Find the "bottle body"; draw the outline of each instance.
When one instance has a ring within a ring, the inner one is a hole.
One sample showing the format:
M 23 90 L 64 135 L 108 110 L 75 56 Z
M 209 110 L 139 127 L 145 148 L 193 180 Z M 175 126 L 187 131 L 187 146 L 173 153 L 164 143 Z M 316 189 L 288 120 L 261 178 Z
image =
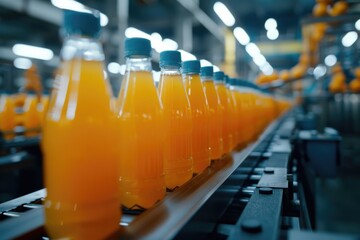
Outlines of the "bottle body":
M 223 82 L 218 82 L 220 83 L 216 83 L 216 89 L 219 95 L 220 102 L 223 109 L 223 117 L 222 128 L 223 142 L 223 146 L 224 154 L 228 153 L 232 151 L 232 145 L 233 139 L 231 131 L 231 124 L 228 123 L 231 119 L 231 112 L 230 101 L 226 87 Z
M 153 80 L 149 58 L 139 59 L 134 59 L 128 58 L 126 74 L 121 87 L 118 101 L 119 105 L 119 111 L 117 121 L 119 138 L 118 151 L 118 156 L 120 176 L 120 188 L 119 192 L 122 203 L 127 209 L 149 208 L 165 196 L 165 191 L 162 144 L 164 139 L 164 136 L 162 128 L 164 123 L 162 106 L 159 99 Z
M 34 96 L 29 95 L 26 99 L 24 106 L 24 111 L 23 124 L 25 128 L 26 132 L 25 131 L 25 136 L 29 137 L 38 135 L 38 129 L 40 126 L 40 118 L 38 108 L 37 109 L 38 103 L 38 98 L 34 98 L 36 97 Z
M 210 155 L 211 159 L 220 159 L 223 154 L 223 149 L 222 126 L 222 111 L 219 97 L 215 88 L 215 83 L 211 80 L 203 80 L 204 91 L 208 102 L 209 108 L 209 135 Z
M 4 138 L 8 140 L 13 138 L 16 135 L 13 133 L 15 126 L 15 105 L 13 100 L 11 96 L 5 95 L 1 95 L 0 98 L 0 130 L 4 132 L 12 132 L 4 134 Z
M 164 157 L 164 166 L 166 187 L 171 190 L 182 185 L 189 180 L 190 180 L 193 174 L 193 161 L 191 152 L 192 130 L 192 124 L 190 103 L 185 90 L 180 72 L 175 70 L 171 71 L 164 68 L 161 75 L 159 87 L 160 98 L 163 105 L 164 121 L 163 129 L 165 133 L 165 140 L 163 145 Z
M 238 142 L 238 134 L 236 130 L 236 121 L 237 121 L 236 117 L 237 107 L 235 99 L 233 92 L 230 88 L 230 86 L 229 86 L 225 89 L 227 90 L 227 94 L 229 101 L 229 108 L 230 114 L 229 112 L 230 119 L 228 120 L 229 126 L 230 124 L 231 140 L 231 150 L 235 148 L 237 146 Z
M 51 238 L 98 239 L 107 237 L 117 230 L 120 217 L 120 205 L 117 194 L 118 186 L 118 177 L 114 142 L 117 141 L 114 134 L 115 122 L 114 114 L 110 108 L 110 96 L 109 87 L 104 77 L 102 61 L 103 57 L 101 48 L 97 41 L 86 39 L 69 39 L 65 44 L 63 50 L 67 47 L 73 47 L 74 51 L 73 56 L 69 58 L 64 58 L 62 71 L 56 82 L 50 101 L 48 111 L 46 115 L 43 138 L 45 185 L 47 189 L 47 195 L 44 206 L 46 219 L 45 224 L 46 229 Z M 85 59 L 83 54 L 89 51 L 93 51 L 92 59 Z
M 209 110 L 207 101 L 200 78 L 199 74 L 186 74 L 185 77 L 185 88 L 189 98 L 192 115 L 192 147 L 193 165 L 193 169 L 194 173 L 198 174 L 205 170 L 210 164 L 209 134 L 209 129 L 208 114 Z

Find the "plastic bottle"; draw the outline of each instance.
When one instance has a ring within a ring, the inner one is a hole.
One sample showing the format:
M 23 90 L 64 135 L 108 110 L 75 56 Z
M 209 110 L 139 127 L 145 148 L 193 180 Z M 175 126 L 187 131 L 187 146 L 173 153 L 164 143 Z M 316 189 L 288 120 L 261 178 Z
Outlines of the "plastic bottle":
M 11 139 L 15 136 L 13 132 L 15 127 L 15 109 L 14 102 L 11 96 L 7 95 L 1 95 L 0 98 L 0 131 L 4 133 L 4 138 L 8 140 Z
M 208 102 L 209 110 L 209 135 L 210 153 L 211 159 L 220 159 L 223 154 L 223 150 L 222 127 L 222 117 L 223 112 L 220 104 L 220 100 L 216 90 L 215 85 L 213 79 L 213 66 L 208 66 L 206 67 L 202 67 L 200 71 L 201 78 L 203 85 L 205 94 Z
M 237 130 L 236 129 L 236 124 L 237 118 L 236 120 L 237 107 L 234 95 L 233 94 L 231 87 L 231 84 L 230 79 L 228 75 L 225 75 L 225 82 L 226 86 L 227 96 L 229 100 L 230 105 L 230 117 L 228 121 L 228 122 L 230 126 L 232 137 L 231 146 L 233 150 L 237 145 L 239 139 Z
M 34 96 L 30 95 L 27 96 L 24 106 L 23 121 L 23 125 L 25 129 L 25 136 L 30 137 L 35 136 L 39 134 L 40 122 L 40 118 L 38 108 L 37 109 L 38 104 L 38 100 L 39 99 Z
M 142 38 L 130 38 L 125 40 L 126 71 L 120 91 L 119 96 L 119 110 L 117 119 L 119 139 L 118 152 L 118 156 L 120 175 L 120 195 L 123 206 L 130 209 L 146 209 L 151 207 L 165 196 L 165 188 L 163 158 L 164 125 L 163 110 L 153 79 L 150 55 L 151 51 L 150 41 Z
M 53 92 L 46 117 L 43 138 L 45 185 L 47 189 L 47 196 L 44 203 L 45 217 L 45 227 L 49 236 L 53 239 L 104 239 L 118 230 L 120 218 L 120 203 L 118 197 L 118 181 L 115 138 L 115 117 L 110 108 L 110 91 L 108 83 L 104 77 L 103 54 L 99 39 L 100 31 L 100 21 L 99 12 L 86 13 L 82 12 L 64 11 L 64 31 L 66 35 L 61 54 L 63 67 L 61 72 L 58 76 L 56 87 Z
M 160 59 L 161 75 L 159 85 L 159 92 L 161 101 L 163 105 L 164 119 L 164 125 L 162 129 L 165 133 L 165 140 L 163 145 L 164 157 L 165 183 L 167 188 L 171 190 L 181 186 L 191 178 L 193 174 L 193 163 L 191 151 L 192 129 L 192 120 L 190 103 L 185 90 L 180 72 L 181 62 L 181 56 L 179 51 L 164 51 L 160 53 Z
M 197 174 L 203 172 L 210 164 L 209 132 L 209 108 L 208 104 L 199 75 L 200 71 L 200 61 L 196 60 L 189 61 L 182 62 L 182 69 L 184 76 L 185 85 L 186 91 L 188 95 L 192 112 L 193 127 L 192 134 L 192 145 L 193 167 L 193 171 Z
M 221 105 L 224 110 L 223 111 L 222 132 L 223 136 L 223 146 L 224 154 L 227 153 L 231 152 L 233 147 L 232 144 L 233 140 L 232 139 L 232 134 L 231 132 L 232 128 L 229 122 L 231 118 L 231 114 L 230 99 L 229 99 L 227 90 L 225 84 L 224 73 L 221 71 L 217 71 L 219 72 L 214 72 L 214 76 L 215 86 L 219 96 L 220 102 Z

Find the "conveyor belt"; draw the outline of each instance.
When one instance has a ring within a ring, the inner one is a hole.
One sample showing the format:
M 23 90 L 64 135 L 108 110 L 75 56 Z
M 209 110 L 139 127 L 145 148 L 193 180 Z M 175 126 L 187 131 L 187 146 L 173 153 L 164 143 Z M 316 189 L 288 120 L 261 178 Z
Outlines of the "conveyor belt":
M 120 225 L 120 231 L 123 237 L 134 239 L 167 239 L 175 237 L 179 232 L 208 200 L 224 183 L 232 185 L 231 181 L 236 181 L 240 183 L 247 182 L 251 184 L 246 188 L 243 188 L 239 194 L 239 188 L 225 190 L 231 195 L 235 195 L 244 201 L 244 206 L 255 190 L 255 186 L 260 179 L 261 175 L 256 176 L 256 172 L 260 173 L 263 169 L 255 169 L 256 165 L 266 152 L 274 136 L 274 130 L 278 128 L 284 117 L 273 122 L 264 132 L 255 143 L 251 144 L 239 152 L 234 152 L 220 160 L 212 162 L 211 166 L 203 172 L 175 191 L 167 194 L 166 198 L 150 209 L 140 214 L 130 214 L 124 213 Z M 43 208 L 39 205 L 46 192 L 42 190 L 37 192 L 23 197 L 0 205 L 1 217 L 6 219 L 0 221 L 0 232 L 5 239 L 18 237 L 26 235 L 35 238 L 39 238 L 45 235 L 43 227 L 44 220 L 43 213 Z M 246 167 L 255 175 L 245 174 L 241 174 L 234 178 L 230 176 L 235 172 L 246 171 Z M 248 163 L 239 168 L 246 158 Z M 15 212 L 20 208 L 25 211 L 19 213 Z M 246 179 L 240 179 L 242 175 Z

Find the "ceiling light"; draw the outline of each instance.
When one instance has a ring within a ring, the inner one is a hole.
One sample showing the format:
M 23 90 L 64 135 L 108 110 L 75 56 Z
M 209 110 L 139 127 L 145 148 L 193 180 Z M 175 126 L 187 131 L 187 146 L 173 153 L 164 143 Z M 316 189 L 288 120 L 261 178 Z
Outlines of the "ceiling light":
M 165 38 L 162 43 L 163 43 L 165 51 L 166 50 L 176 50 L 178 49 L 178 45 L 177 42 L 171 39 L 167 38 Z
M 276 29 L 277 27 L 277 23 L 275 19 L 274 18 L 270 18 L 266 20 L 264 25 L 265 29 L 269 31 L 270 30 Z
M 279 31 L 276 29 L 272 29 L 267 31 L 267 35 L 268 39 L 272 40 L 276 40 L 279 36 Z
M 177 50 L 181 53 L 181 57 L 182 61 L 195 60 L 196 60 L 196 57 L 192 54 L 186 51 L 182 50 Z
M 257 46 L 257 45 L 253 43 L 250 43 L 246 45 L 245 49 L 249 55 L 253 58 L 257 55 L 261 54 L 260 53 L 260 49 Z
M 108 71 L 113 74 L 119 74 L 120 72 L 120 64 L 116 62 L 110 62 L 107 66 Z
M 18 57 L 20 58 L 16 58 L 13 63 L 16 68 L 21 69 L 25 69 L 25 70 L 30 68 L 32 65 L 32 61 L 30 59 L 24 58 Z
M 313 73 L 316 79 L 317 79 L 325 75 L 326 73 L 326 67 L 322 65 L 318 65 L 314 70 Z
M 50 49 L 39 47 L 29 45 L 21 44 L 15 44 L 12 49 L 13 53 L 19 56 L 32 58 L 44 60 L 50 60 L 52 59 L 54 55 L 52 51 Z
M 360 31 L 360 19 L 358 19 L 355 24 L 355 28 L 359 31 Z
M 358 35 L 357 32 L 353 31 L 350 32 L 349 32 L 342 38 L 342 42 L 343 46 L 348 47 L 352 46 L 356 41 L 358 39 Z
M 212 66 L 212 63 L 204 59 L 201 59 L 200 62 L 201 67 L 210 66 Z
M 230 27 L 234 25 L 235 23 L 235 19 L 231 12 L 229 10 L 224 4 L 220 2 L 216 2 L 213 7 L 213 9 L 218 16 L 226 26 Z
M 218 66 L 214 65 L 213 66 L 213 72 L 217 72 L 221 70 L 220 69 Z
M 259 54 L 255 56 L 254 55 L 253 60 L 256 65 L 260 67 L 266 64 L 267 63 L 266 58 L 261 54 Z
M 239 42 L 242 45 L 247 45 L 250 41 L 250 39 L 248 35 L 244 29 L 240 27 L 236 27 L 233 32 L 235 37 Z
M 331 67 L 335 65 L 337 61 L 337 59 L 335 55 L 331 54 L 331 55 L 326 56 L 324 60 L 325 64 L 329 67 Z
M 130 27 L 125 30 L 125 36 L 128 38 L 132 38 L 136 37 L 149 39 L 150 41 L 151 37 L 149 34 L 148 34 L 142 31 L 132 27 Z
M 87 7 L 81 3 L 74 0 L 51 0 L 51 3 L 56 7 L 61 8 L 59 9 L 64 9 L 81 12 L 86 12 L 91 13 L 92 11 Z M 100 12 L 100 25 L 104 27 L 105 26 L 108 24 L 109 20 L 107 16 L 103 13 Z

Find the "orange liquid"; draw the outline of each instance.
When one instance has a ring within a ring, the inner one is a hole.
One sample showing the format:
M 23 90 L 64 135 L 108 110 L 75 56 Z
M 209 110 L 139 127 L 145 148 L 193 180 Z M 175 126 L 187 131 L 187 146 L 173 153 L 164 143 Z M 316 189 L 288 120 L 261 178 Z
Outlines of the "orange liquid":
M 218 93 L 221 105 L 224 109 L 223 114 L 222 128 L 223 142 L 223 146 L 224 154 L 227 153 L 231 152 L 233 147 L 232 144 L 233 140 L 232 133 L 232 125 L 230 121 L 231 119 L 231 112 L 230 99 L 229 99 L 227 90 L 224 84 L 222 83 L 217 83 L 215 86 Z
M 231 143 L 232 149 L 236 147 L 238 144 L 239 137 L 238 134 L 236 126 L 237 118 L 236 119 L 237 110 L 237 106 L 235 98 L 233 91 L 228 88 L 227 89 L 227 93 L 229 100 L 230 106 L 230 117 L 229 121 L 231 129 L 232 138 L 232 142 Z
M 199 75 L 186 75 L 185 80 L 185 85 L 186 91 L 188 95 L 192 112 L 193 127 L 192 136 L 192 145 L 193 165 L 193 169 L 194 173 L 200 173 L 206 169 L 210 164 L 209 134 L 209 109 L 207 101 Z
M 49 96 L 42 96 L 39 108 L 38 109 L 39 113 L 39 117 L 41 125 L 42 126 L 43 126 L 46 114 L 48 109 L 49 101 Z
M 203 81 L 204 90 L 206 97 L 208 101 L 209 111 L 209 135 L 210 153 L 211 159 L 220 159 L 223 154 L 223 150 L 222 127 L 222 117 L 223 112 L 220 104 L 220 100 L 218 95 L 216 91 L 214 81 Z
M 149 208 L 165 196 L 164 168 L 163 167 L 163 145 L 164 137 L 163 130 L 164 124 L 162 108 L 153 80 L 151 72 L 145 71 L 134 71 L 126 74 L 119 96 L 119 100 L 118 133 L 120 137 L 118 148 L 118 157 L 120 173 L 120 194 L 122 203 L 125 207 L 133 209 L 140 208 Z
M 160 97 L 163 105 L 164 121 L 163 131 L 165 132 L 165 140 L 163 144 L 164 160 L 165 181 L 167 189 L 173 189 L 180 186 L 189 180 L 193 174 L 193 163 L 191 151 L 192 130 L 191 111 L 190 104 L 183 84 L 181 74 L 172 75 L 166 74 L 161 76 L 160 80 L 159 89 Z
M 244 136 L 245 126 L 243 118 L 243 106 L 241 93 L 236 89 L 235 88 L 232 92 L 233 95 L 236 103 L 235 126 L 237 134 L 237 138 L 238 146 L 242 148 L 246 145 L 246 140 L 245 142 Z
M 110 108 L 110 93 L 106 82 L 103 76 L 102 62 L 75 59 L 64 63 L 62 74 L 51 97 L 49 108 L 46 118 L 43 136 L 43 146 L 45 161 L 44 165 L 45 175 L 45 185 L 47 189 L 47 196 L 44 204 L 46 221 L 45 223 L 46 229 L 51 238 L 90 239 L 102 239 L 117 231 L 120 218 L 120 203 L 118 199 L 118 180 L 114 129 L 115 125 L 114 116 Z
M 15 113 L 14 108 L 15 108 L 13 99 L 9 96 L 4 95 L 0 96 L 0 131 L 4 132 L 9 131 L 13 131 L 15 127 Z M 15 136 L 14 133 L 7 133 L 3 135 L 5 139 L 11 139 Z
M 23 124 L 26 131 L 25 136 L 29 137 L 38 135 L 39 133 L 40 121 L 39 112 L 37 107 L 38 103 L 38 99 L 34 96 L 28 96 L 26 100 L 24 105 L 24 109 Z

